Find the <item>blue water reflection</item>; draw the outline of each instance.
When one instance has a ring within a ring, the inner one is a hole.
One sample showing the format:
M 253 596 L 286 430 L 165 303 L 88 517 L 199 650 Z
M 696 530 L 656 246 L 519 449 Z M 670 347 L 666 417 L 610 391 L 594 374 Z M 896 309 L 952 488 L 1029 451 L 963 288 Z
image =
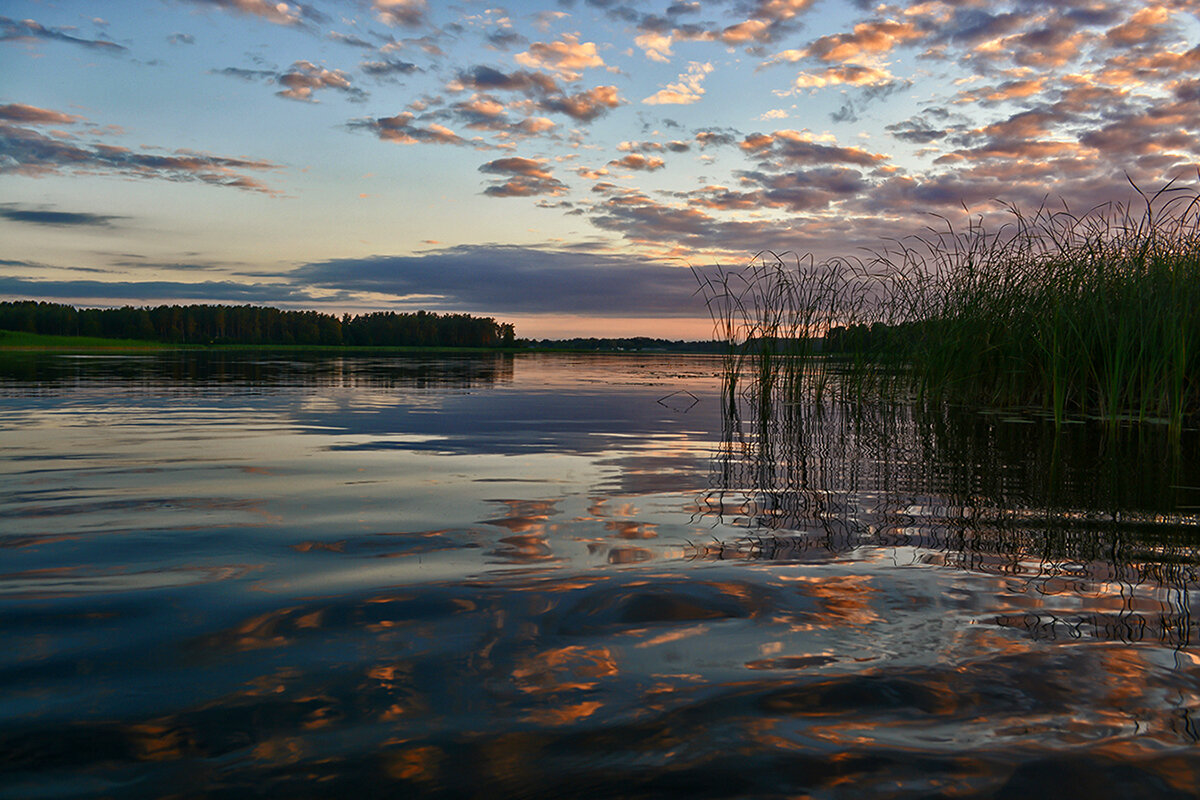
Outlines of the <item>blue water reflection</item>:
M 1114 435 L 1079 426 L 1059 434 L 1034 418 L 901 407 L 776 409 L 768 419 L 722 415 L 718 361 L 707 357 L 522 355 L 359 357 L 180 352 L 142 356 L 7 355 L 0 367 L 0 781 L 0 797 L 674 796 L 719 797 L 1194 797 L 1200 787 L 1200 650 L 1190 609 L 1197 590 L 1200 478 L 1193 437 L 1176 448 L 1150 435 Z

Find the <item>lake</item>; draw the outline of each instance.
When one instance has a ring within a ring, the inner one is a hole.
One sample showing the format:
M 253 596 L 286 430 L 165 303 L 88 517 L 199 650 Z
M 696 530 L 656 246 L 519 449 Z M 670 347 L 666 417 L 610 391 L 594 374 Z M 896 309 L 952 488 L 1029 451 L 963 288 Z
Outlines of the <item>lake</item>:
M 180 351 L 142 354 L 0 354 L 0 785 L 0 798 L 451 797 L 1059 798 L 1196 797 L 1200 792 L 1200 630 L 1189 609 L 1200 597 L 1200 448 L 1193 430 L 1174 445 L 1157 426 L 1115 432 L 1084 422 L 1058 430 L 1037 415 L 830 401 L 732 410 L 721 400 L 720 359 L 706 356 L 544 354 L 383 356 Z

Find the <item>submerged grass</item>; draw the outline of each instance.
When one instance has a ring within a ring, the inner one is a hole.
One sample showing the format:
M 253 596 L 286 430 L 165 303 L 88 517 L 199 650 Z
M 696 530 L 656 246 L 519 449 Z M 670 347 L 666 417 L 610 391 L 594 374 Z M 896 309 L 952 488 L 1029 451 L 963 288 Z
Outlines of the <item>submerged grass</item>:
M 837 259 L 820 264 L 772 253 L 759 254 L 747 270 L 697 276 L 720 335 L 729 345 L 726 391 L 755 394 L 760 400 L 795 400 L 800 392 L 822 394 L 833 384 L 850 399 L 880 394 L 1005 407 L 1043 407 L 1060 423 L 1069 415 L 1097 416 L 1114 425 L 1126 421 L 1165 421 L 1174 431 L 1200 418 L 1200 194 L 1173 190 L 1169 185 L 1153 195 L 1141 195 L 1140 208 L 1111 203 L 1080 215 L 1043 205 L 1030 215 L 1015 206 L 1005 206 L 1007 222 L 992 232 L 976 217 L 959 231 L 948 221 L 863 259 Z

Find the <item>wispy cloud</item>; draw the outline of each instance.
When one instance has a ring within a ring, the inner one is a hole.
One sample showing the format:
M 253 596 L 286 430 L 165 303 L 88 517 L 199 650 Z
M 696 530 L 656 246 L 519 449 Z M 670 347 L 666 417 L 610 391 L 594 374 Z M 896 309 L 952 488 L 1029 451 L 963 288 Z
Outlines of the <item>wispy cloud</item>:
M 666 316 L 696 316 L 695 281 L 689 270 L 656 263 L 641 257 L 500 245 L 477 245 L 446 248 L 409 256 L 377 256 L 319 262 L 296 269 L 289 277 L 296 286 L 417 298 L 413 303 L 422 307 L 500 313 L 576 313 L 611 317 Z
M 272 23 L 282 25 L 296 25 L 302 22 L 305 15 L 303 5 L 269 0 L 184 0 L 196 6 L 206 7 L 255 16 Z
M 40 40 L 57 41 L 101 51 L 113 53 L 125 53 L 127 48 L 114 42 L 102 39 L 87 39 L 76 35 L 73 29 L 44 26 L 36 21 L 28 19 L 18 21 L 0 15 L 0 42 L 30 42 Z
M 114 301 L 144 303 L 158 301 L 257 303 L 284 304 L 289 302 L 309 305 L 319 299 L 304 288 L 280 283 L 255 284 L 232 281 L 203 281 L 194 283 L 171 281 L 111 281 L 83 280 L 63 281 L 0 276 L 0 295 L 10 297 L 49 298 L 101 305 Z
M 67 212 L 23 206 L 19 204 L 6 203 L 0 205 L 0 218 L 13 222 L 56 227 L 112 227 L 114 222 L 124 218 L 119 216 L 98 214 L 85 212 Z
M 71 134 L 55 133 L 45 134 L 29 125 L 61 124 L 65 119 L 76 125 L 82 119 L 60 112 L 18 104 L 0 106 L 0 172 L 36 177 L 59 174 L 118 174 L 122 176 L 182 182 L 198 182 L 265 193 L 275 193 L 269 187 L 248 175 L 247 171 L 275 170 L 278 166 L 265 160 L 220 156 L 201 152 L 177 150 L 165 154 L 146 149 L 137 150 L 109 144 L 77 141 Z

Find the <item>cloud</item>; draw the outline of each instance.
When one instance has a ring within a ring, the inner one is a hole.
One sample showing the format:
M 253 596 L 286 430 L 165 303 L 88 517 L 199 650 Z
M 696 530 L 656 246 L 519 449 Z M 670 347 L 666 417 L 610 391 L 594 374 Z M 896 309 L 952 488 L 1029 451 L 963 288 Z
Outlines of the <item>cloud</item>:
M 24 207 L 11 203 L 0 204 L 0 218 L 14 222 L 57 227 L 112 227 L 113 222 L 124 217 L 81 212 L 66 212 Z
M 885 68 L 852 64 L 847 64 L 814 72 L 802 72 L 797 75 L 793 84 L 797 89 L 818 88 L 841 85 L 858 86 L 882 86 L 894 83 L 895 77 Z
M 219 70 L 213 70 L 213 73 L 252 82 L 260 80 L 268 80 L 273 81 L 278 74 L 272 70 L 259 70 L 231 67 L 227 67 Z
M 48 28 L 30 19 L 18 21 L 0 15 L 0 41 L 27 42 L 38 40 L 58 41 L 114 54 L 126 52 L 127 48 L 111 41 L 95 39 L 85 39 L 72 35 L 62 28 Z
M 1106 31 L 1105 38 L 1113 45 L 1119 47 L 1159 43 L 1168 32 L 1171 15 L 1165 6 L 1154 5 L 1139 10 L 1122 23 Z
M 491 47 L 501 50 L 508 50 L 518 45 L 525 44 L 528 40 L 522 35 L 518 33 L 511 27 L 501 27 L 489 32 L 485 37 Z
M 365 92 L 353 86 L 347 74 L 340 70 L 329 70 L 307 61 L 297 61 L 287 71 L 276 76 L 275 80 L 286 88 L 276 93 L 279 97 L 308 102 L 317 102 L 312 96 L 314 91 L 325 89 L 333 89 L 348 95 L 351 100 L 360 101 L 366 98 Z
M 382 77 L 411 74 L 415 72 L 421 71 L 414 63 L 390 59 L 384 59 L 377 61 L 362 62 L 360 66 L 364 73 L 377 77 Z
M 669 151 L 674 152 L 688 152 L 691 148 L 690 143 L 678 140 L 674 140 L 663 143 L 654 141 L 623 141 L 617 145 L 617 151 L 626 152 L 650 151 L 657 152 Z
M 558 196 L 566 193 L 567 187 L 545 168 L 546 160 L 517 157 L 495 159 L 480 166 L 479 171 L 489 174 L 503 176 L 503 180 L 493 183 L 484 190 L 484 194 L 494 197 L 526 197 L 542 195 Z
M 901 122 L 888 125 L 884 128 L 899 140 L 913 144 L 926 144 L 946 138 L 955 129 L 946 123 L 950 115 L 943 109 L 934 107 L 926 109 L 921 113 Z
M 911 23 L 887 20 L 866 22 L 854 26 L 853 33 L 822 37 L 816 40 L 807 48 L 810 55 L 827 62 L 851 62 L 889 52 L 898 46 L 923 38 L 927 34 Z
M 755 184 L 761 188 L 752 195 L 760 207 L 782 208 L 792 212 L 809 212 L 826 209 L 836 202 L 856 198 L 871 187 L 859 171 L 842 167 L 823 167 L 813 169 L 792 171 L 781 174 L 766 174 L 761 172 L 749 171 L 738 173 L 744 183 Z
M 732 129 L 725 130 L 700 130 L 695 133 L 695 140 L 702 149 L 711 146 L 733 145 L 742 134 Z
M 1047 84 L 1047 78 L 1043 76 L 1035 78 L 1023 78 L 1006 81 L 996 85 L 960 92 L 954 102 L 959 103 L 978 102 L 985 105 L 996 104 L 1011 100 L 1022 99 L 1043 94 Z
M 714 70 L 711 63 L 690 62 L 686 73 L 680 75 L 677 83 L 670 84 L 653 95 L 642 100 L 643 104 L 651 105 L 672 104 L 690 104 L 698 102 L 704 93 L 703 82 L 706 76 Z
M 52 136 L 19 124 L 11 124 L 8 120 L 33 125 L 61 123 L 66 119 L 73 123 L 80 122 L 80 118 L 30 106 L 15 104 L 0 107 L 0 140 L 0 174 L 18 174 L 32 177 L 67 174 L 115 174 L 131 177 L 179 182 L 197 182 L 271 194 L 273 190 L 248 175 L 246 171 L 278 169 L 277 165 L 261 160 L 219 156 L 195 151 L 179 150 L 164 154 L 106 144 L 76 142 L 70 136 L 63 134 Z
M 673 3 L 666 11 L 666 17 L 650 14 L 640 14 L 631 6 L 621 6 L 608 2 L 589 2 L 589 4 L 607 8 L 609 15 L 624 22 L 636 22 L 639 33 L 634 42 L 652 60 L 665 62 L 669 58 L 672 41 L 699 41 L 720 42 L 729 46 L 746 46 L 753 49 L 793 33 L 798 26 L 798 18 L 814 4 L 816 0 L 750 0 L 735 4 L 740 20 L 730 25 L 719 25 L 712 22 L 680 24 L 679 17 L 700 12 L 701 3 Z
M 599 86 L 573 94 L 549 95 L 538 101 L 538 107 L 546 111 L 561 113 L 576 120 L 585 122 L 594 120 L 621 103 L 617 87 L 611 85 Z
M 168 36 L 168 43 L 175 45 L 191 45 L 195 43 L 195 37 L 189 34 L 177 32 Z
M 318 299 L 302 288 L 281 284 L 252 284 L 230 281 L 208 281 L 193 283 L 166 281 L 116 281 L 112 282 L 91 280 L 57 281 L 10 277 L 0 277 L 0 295 L 12 298 L 64 299 L 87 304 L 101 305 L 111 302 L 130 302 L 142 304 L 155 301 L 178 301 L 280 304 L 290 302 L 310 305 Z
M 303 6 L 282 2 L 272 2 L 268 0 L 185 0 L 193 5 L 216 8 L 259 17 L 271 23 L 288 26 L 299 24 L 304 16 Z
M 746 136 L 739 145 L 743 152 L 764 164 L 778 169 L 793 166 L 821 166 L 833 164 L 849 164 L 861 166 L 875 166 L 887 160 L 887 156 L 855 147 L 846 147 L 815 141 L 816 137 L 806 132 L 784 129 L 768 134 L 755 133 Z
M 521 70 L 508 73 L 486 66 L 478 65 L 458 75 L 455 86 L 460 89 L 467 88 L 485 91 L 496 90 L 519 91 L 531 96 L 538 95 L 561 94 L 562 90 L 552 77 L 541 73 Z
M 731 190 L 727 187 L 718 185 L 709 185 L 698 191 L 690 193 L 687 198 L 689 205 L 712 210 L 727 211 L 750 210 L 760 209 L 762 205 L 759 192 L 738 192 Z
M 751 42 L 760 43 L 768 43 L 779 38 L 793 29 L 794 20 L 813 5 L 816 0 L 757 0 L 753 4 L 750 14 L 746 20 L 722 29 L 716 37 L 727 44 L 739 45 Z
M 0 107 L 0 120 L 37 125 L 52 124 L 67 125 L 82 121 L 83 117 L 40 108 L 23 104 L 7 104 Z
M 334 31 L 331 31 L 326 34 L 326 38 L 355 48 L 372 50 L 376 49 L 374 45 L 360 37 L 350 34 L 346 34 Z
M 537 71 L 523 70 L 506 73 L 488 66 L 475 66 L 461 73 L 446 87 L 450 91 L 462 91 L 468 89 L 487 91 L 512 91 L 519 92 L 532 99 L 536 108 L 546 112 L 561 113 L 581 122 L 589 122 L 601 116 L 622 102 L 616 86 L 599 86 L 573 93 L 567 93 L 552 76 Z
M 415 124 L 416 116 L 410 112 L 403 112 L 392 117 L 378 118 L 352 121 L 349 125 L 353 128 L 365 128 L 376 134 L 380 139 L 401 144 L 440 144 L 463 145 L 472 144 L 445 126 L 433 122 L 424 127 Z
M 513 60 L 525 67 L 555 73 L 561 80 L 572 82 L 580 79 L 582 69 L 604 67 L 604 62 L 598 54 L 595 42 L 580 42 L 578 34 L 564 34 L 559 40 L 552 42 L 536 42 L 530 45 L 529 50 L 515 55 Z
M 496 129 L 508 127 L 508 120 L 505 106 L 490 96 L 483 94 L 476 94 L 467 100 L 453 104 L 450 108 L 468 127 L 480 129 Z
M 610 161 L 608 165 L 632 170 L 645 171 L 653 171 L 665 167 L 665 162 L 661 157 L 649 156 L 639 153 L 630 153 L 623 157 Z
M 557 127 L 556 123 L 545 117 L 534 116 L 526 118 L 515 127 L 523 133 L 529 135 L 538 135 L 552 130 Z
M 385 23 L 391 25 L 409 27 L 418 27 L 424 24 L 427 11 L 427 0 L 372 0 L 372 5 L 379 19 Z
M 662 63 L 669 63 L 672 51 L 673 36 L 655 31 L 647 31 L 635 37 L 635 45 L 640 48 L 648 59 Z
M 501 245 L 466 245 L 407 256 L 379 256 L 318 262 L 299 268 L 289 276 L 295 285 L 351 292 L 367 292 L 417 298 L 410 303 L 425 308 L 491 313 L 580 314 L 614 317 L 668 316 L 693 317 L 703 313 L 703 305 L 695 296 L 696 282 L 689 270 L 648 261 L 643 257 Z
M 352 102 L 363 102 L 367 97 L 367 93 L 361 89 L 353 86 L 350 77 L 342 70 L 330 70 L 307 61 L 296 61 L 285 72 L 228 67 L 212 72 L 252 82 L 262 80 L 284 86 L 276 95 L 280 97 L 298 101 L 314 103 L 318 102 L 313 96 L 314 92 L 329 89 L 341 92 Z M 374 74 L 370 69 L 366 69 L 367 73 Z

